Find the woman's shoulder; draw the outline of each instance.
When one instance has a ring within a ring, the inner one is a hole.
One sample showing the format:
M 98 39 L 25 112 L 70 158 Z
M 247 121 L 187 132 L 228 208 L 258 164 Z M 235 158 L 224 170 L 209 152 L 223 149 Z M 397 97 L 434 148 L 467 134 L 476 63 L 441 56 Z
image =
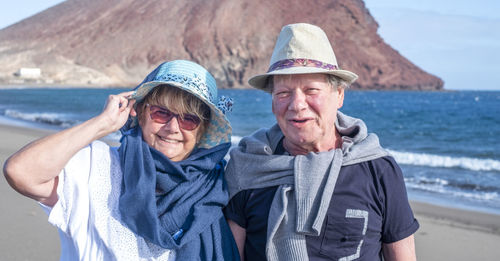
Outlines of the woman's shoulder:
M 88 150 L 87 154 L 88 153 L 89 153 L 95 156 L 104 157 L 105 159 L 114 160 L 118 159 L 119 155 L 118 151 L 118 147 L 115 147 L 111 146 L 104 142 L 99 140 L 96 140 L 91 143 L 86 147 L 82 150 Z
M 103 176 L 107 178 L 111 177 L 121 181 L 121 170 L 118 149 L 117 147 L 113 147 L 102 141 L 96 140 L 91 143 L 88 147 L 91 161 L 91 166 L 95 166 L 93 168 L 96 172 L 103 173 Z
M 102 163 L 106 163 L 103 165 L 109 165 L 109 163 L 115 161 L 119 162 L 119 157 L 118 153 L 117 148 L 110 147 L 109 145 L 101 141 L 94 141 L 77 152 L 68 162 L 65 167 L 65 170 L 71 172 L 72 169 L 82 170 L 90 168 L 95 164 L 102 165 Z
M 111 147 L 107 144 L 105 142 L 98 140 L 96 140 L 89 144 L 89 146 L 93 151 L 104 152 L 108 151 L 113 147 Z

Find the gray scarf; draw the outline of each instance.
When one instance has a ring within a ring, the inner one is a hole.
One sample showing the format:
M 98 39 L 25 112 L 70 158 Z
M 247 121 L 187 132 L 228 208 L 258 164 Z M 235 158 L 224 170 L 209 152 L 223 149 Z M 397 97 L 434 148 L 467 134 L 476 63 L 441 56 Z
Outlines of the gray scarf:
M 240 141 L 239 146 L 231 150 L 225 176 L 227 180 L 230 197 L 243 190 L 279 186 L 273 199 L 268 219 L 266 250 L 266 256 L 268 260 L 308 260 L 305 236 L 319 236 L 324 219 L 330 203 L 341 166 L 350 165 L 382 157 L 389 154 L 379 145 L 378 137 L 374 134 L 368 134 L 366 126 L 362 120 L 350 117 L 339 112 L 335 124 L 337 130 L 342 137 L 342 148 L 324 152 L 316 153 L 311 152 L 306 155 L 289 156 L 285 155 L 272 155 L 283 135 L 278 125 L 274 125 L 272 128 L 259 130 L 250 136 L 244 138 Z

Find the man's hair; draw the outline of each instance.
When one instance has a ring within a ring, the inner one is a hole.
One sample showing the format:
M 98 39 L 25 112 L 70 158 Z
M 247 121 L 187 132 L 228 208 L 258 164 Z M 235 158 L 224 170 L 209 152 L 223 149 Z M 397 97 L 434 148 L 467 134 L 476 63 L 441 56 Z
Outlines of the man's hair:
M 146 109 L 146 104 L 155 105 L 164 107 L 173 112 L 182 116 L 185 114 L 194 114 L 202 120 L 199 133 L 203 133 L 208 125 L 210 118 L 210 108 L 201 100 L 194 95 L 188 92 L 172 86 L 164 85 L 159 85 L 149 92 L 141 102 L 137 106 L 137 116 L 140 122 L 143 118 L 143 113 Z
M 331 87 L 335 89 L 339 88 L 344 89 L 348 88 L 350 86 L 348 82 L 341 78 L 334 75 L 328 74 L 324 74 L 327 76 L 327 80 Z M 265 90 L 271 93 L 272 93 L 274 86 L 274 75 L 270 75 L 267 79 Z

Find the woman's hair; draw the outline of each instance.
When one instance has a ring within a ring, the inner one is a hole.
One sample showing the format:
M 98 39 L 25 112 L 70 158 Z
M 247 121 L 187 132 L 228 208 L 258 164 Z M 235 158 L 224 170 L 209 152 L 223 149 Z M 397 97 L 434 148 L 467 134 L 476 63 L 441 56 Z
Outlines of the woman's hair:
M 201 100 L 194 95 L 188 92 L 172 86 L 164 85 L 159 85 L 149 92 L 141 102 L 136 105 L 137 115 L 140 123 L 145 115 L 142 114 L 146 109 L 146 104 L 162 106 L 173 112 L 182 116 L 185 114 L 191 114 L 195 115 L 201 119 L 200 129 L 198 133 L 200 137 L 206 129 L 210 120 L 210 108 Z
M 341 78 L 334 75 L 328 74 L 324 74 L 327 76 L 327 80 L 330 85 L 335 89 L 339 88 L 341 89 L 345 89 L 349 87 L 349 83 L 345 80 Z M 267 78 L 266 82 L 266 86 L 265 90 L 267 90 L 272 93 L 274 86 L 274 79 L 273 75 L 272 75 Z

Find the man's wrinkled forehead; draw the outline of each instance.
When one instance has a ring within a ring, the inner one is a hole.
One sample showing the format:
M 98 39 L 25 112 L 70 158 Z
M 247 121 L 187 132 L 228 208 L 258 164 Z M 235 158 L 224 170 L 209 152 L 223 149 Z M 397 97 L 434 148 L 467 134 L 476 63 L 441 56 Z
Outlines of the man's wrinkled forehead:
M 297 84 L 302 85 L 307 85 L 315 83 L 330 83 L 327 75 L 319 73 L 317 74 L 294 74 L 278 75 L 274 75 L 269 77 L 267 87 L 270 93 L 274 92 L 274 87 L 279 84 L 287 85 L 288 86 L 292 86 Z

